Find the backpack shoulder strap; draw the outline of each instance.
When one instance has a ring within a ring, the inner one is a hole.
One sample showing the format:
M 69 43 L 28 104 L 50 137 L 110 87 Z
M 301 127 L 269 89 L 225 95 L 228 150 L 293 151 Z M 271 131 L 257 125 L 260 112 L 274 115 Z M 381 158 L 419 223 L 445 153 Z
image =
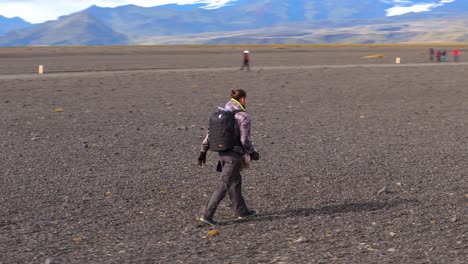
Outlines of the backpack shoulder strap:
M 230 112 L 233 113 L 235 116 L 235 114 L 241 112 L 245 112 L 242 110 L 235 110 Z

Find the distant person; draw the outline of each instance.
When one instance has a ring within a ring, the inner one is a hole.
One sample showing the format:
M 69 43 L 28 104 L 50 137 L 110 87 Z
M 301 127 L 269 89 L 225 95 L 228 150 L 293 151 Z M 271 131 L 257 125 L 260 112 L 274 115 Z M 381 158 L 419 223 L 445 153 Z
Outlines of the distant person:
M 243 53 L 243 63 L 240 69 L 240 70 L 244 70 L 244 68 L 247 68 L 248 71 L 250 71 L 250 62 L 249 53 L 251 53 L 247 50 L 246 49 Z
M 459 49 L 455 49 L 453 52 L 453 58 L 454 62 L 458 62 L 459 61 L 460 51 Z
M 436 54 L 436 58 L 437 62 L 441 62 L 441 57 L 442 53 L 441 50 L 437 50 Z
M 260 160 L 260 155 L 255 150 L 251 138 L 251 122 L 250 117 L 246 110 L 247 95 L 244 90 L 239 89 L 231 91 L 231 99 L 226 103 L 225 107 L 212 115 L 209 126 L 209 131 L 201 146 L 201 151 L 198 159 L 198 163 L 201 167 L 206 161 L 207 151 L 211 150 L 219 153 L 219 158 L 217 171 L 221 173 L 221 179 L 217 188 L 200 211 L 198 221 L 214 226 L 219 225 L 213 218 L 219 204 L 225 197 L 227 192 L 232 202 L 232 208 L 238 218 L 243 219 L 256 216 L 256 210 L 249 210 L 243 197 L 241 189 L 242 183 L 241 170 L 248 167 L 251 160 Z
M 444 62 L 446 61 L 447 57 L 446 58 L 447 53 L 445 49 L 443 51 L 442 49 L 441 56 L 441 61 Z
M 431 63 L 432 62 L 434 61 L 434 49 L 432 48 L 429 49 L 429 55 Z

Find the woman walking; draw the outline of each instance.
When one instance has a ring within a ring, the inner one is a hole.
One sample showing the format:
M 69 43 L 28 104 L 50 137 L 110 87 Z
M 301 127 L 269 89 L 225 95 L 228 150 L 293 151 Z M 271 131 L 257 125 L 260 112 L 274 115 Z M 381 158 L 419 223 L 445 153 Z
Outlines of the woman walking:
M 243 197 L 241 188 L 242 186 L 242 178 L 240 173 L 243 167 L 247 167 L 250 160 L 259 160 L 260 156 L 255 150 L 251 138 L 251 121 L 246 109 L 247 99 L 247 94 L 243 89 L 231 90 L 231 98 L 222 110 L 214 115 L 210 121 L 210 129 L 201 146 L 201 151 L 197 162 L 200 166 L 206 162 L 207 151 L 211 148 L 219 153 L 218 169 L 221 173 L 221 179 L 217 187 L 204 206 L 202 206 L 198 220 L 201 222 L 214 226 L 218 224 L 213 218 L 219 204 L 225 198 L 226 192 L 232 201 L 232 208 L 237 217 L 240 219 L 256 216 L 256 210 L 249 210 Z M 229 131 L 229 129 L 220 128 L 225 122 L 218 126 L 211 124 L 215 123 L 218 116 L 222 119 L 223 112 L 232 114 L 235 118 L 232 138 L 224 139 L 222 137 L 229 133 L 223 133 L 222 131 Z M 227 141 L 234 142 L 227 150 L 218 151 L 221 146 Z

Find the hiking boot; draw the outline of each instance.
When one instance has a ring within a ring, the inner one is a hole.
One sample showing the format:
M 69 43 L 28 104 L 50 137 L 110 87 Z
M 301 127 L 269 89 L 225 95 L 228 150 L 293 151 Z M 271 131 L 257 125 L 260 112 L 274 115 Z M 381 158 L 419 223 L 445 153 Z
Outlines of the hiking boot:
M 207 224 L 211 226 L 215 226 L 219 225 L 219 222 L 213 221 L 215 220 L 208 218 L 203 217 L 205 216 L 200 216 L 197 220 L 200 222 Z
M 242 220 L 252 218 L 256 216 L 257 216 L 257 212 L 254 210 L 249 210 L 248 212 L 242 215 L 240 215 L 239 214 L 238 219 Z

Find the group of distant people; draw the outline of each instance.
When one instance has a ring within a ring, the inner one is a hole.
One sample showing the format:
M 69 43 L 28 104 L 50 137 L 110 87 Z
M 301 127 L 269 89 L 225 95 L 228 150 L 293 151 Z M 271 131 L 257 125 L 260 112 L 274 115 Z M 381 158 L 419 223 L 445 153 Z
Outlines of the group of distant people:
M 433 48 L 430 48 L 429 51 L 430 59 L 431 63 L 435 58 L 437 62 L 446 62 L 447 60 L 447 51 L 444 49 L 435 51 Z M 454 62 L 458 62 L 460 58 L 460 50 L 458 49 L 454 49 L 452 52 Z

